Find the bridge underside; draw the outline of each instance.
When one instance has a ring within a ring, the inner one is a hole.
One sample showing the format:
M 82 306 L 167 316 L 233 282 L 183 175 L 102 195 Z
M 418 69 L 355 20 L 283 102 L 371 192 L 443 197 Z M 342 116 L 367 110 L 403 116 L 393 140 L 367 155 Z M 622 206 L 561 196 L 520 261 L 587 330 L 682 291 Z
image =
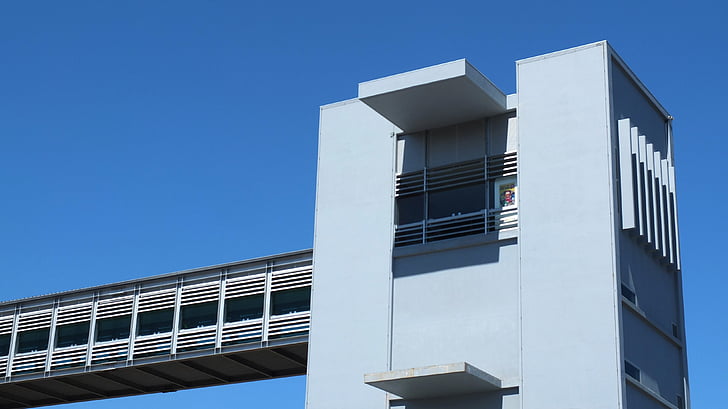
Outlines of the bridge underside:
M 171 392 L 186 389 L 301 375 L 306 373 L 307 352 L 308 346 L 306 337 L 301 337 L 300 342 L 290 339 L 279 345 L 270 345 L 261 348 L 260 344 L 213 353 L 209 351 L 194 352 L 174 357 L 152 359 L 131 365 L 121 364 L 104 369 L 82 373 L 74 372 L 67 375 L 57 374 L 53 376 L 0 384 L 0 409 L 25 408 L 162 392 Z

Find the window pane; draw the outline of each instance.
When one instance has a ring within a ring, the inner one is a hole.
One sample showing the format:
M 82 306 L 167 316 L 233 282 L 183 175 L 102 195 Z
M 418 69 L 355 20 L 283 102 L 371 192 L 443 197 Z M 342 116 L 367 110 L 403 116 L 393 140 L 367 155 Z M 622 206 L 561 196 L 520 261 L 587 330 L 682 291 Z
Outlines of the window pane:
M 258 294 L 249 296 L 234 298 L 226 301 L 226 307 L 225 322 L 234 322 L 252 319 L 257 319 L 263 316 L 264 305 L 263 294 Z
M 279 315 L 310 310 L 310 297 L 311 287 L 305 287 L 297 288 L 286 290 L 273 292 L 271 295 L 271 315 Z
M 56 347 L 60 348 L 69 346 L 86 344 L 88 340 L 89 328 L 89 322 L 82 322 L 73 324 L 63 325 L 57 328 L 56 339 Z
M 214 325 L 217 323 L 217 316 L 218 302 L 216 301 L 182 306 L 181 313 L 181 328 L 186 329 Z
M 40 329 L 18 333 L 18 353 L 23 353 L 37 351 L 41 351 L 47 349 L 49 336 L 49 327 Z
M 396 200 L 397 212 L 397 224 L 400 225 L 422 221 L 424 218 L 424 194 L 417 194 L 415 195 L 410 195 L 402 197 L 398 197 Z
M 9 355 L 10 341 L 10 334 L 3 334 L 5 335 L 0 335 L 0 356 L 5 356 Z
M 173 308 L 164 309 L 144 312 L 138 314 L 138 335 L 149 335 L 159 333 L 170 332 L 172 329 L 174 316 L 174 312 Z
M 100 342 L 128 338 L 130 333 L 131 315 L 125 315 L 123 316 L 101 319 L 97 321 L 96 334 L 96 341 Z
M 433 191 L 429 194 L 428 207 L 428 218 L 435 219 L 480 211 L 485 209 L 485 198 L 486 194 L 484 182 L 478 184 L 470 185 L 447 189 Z

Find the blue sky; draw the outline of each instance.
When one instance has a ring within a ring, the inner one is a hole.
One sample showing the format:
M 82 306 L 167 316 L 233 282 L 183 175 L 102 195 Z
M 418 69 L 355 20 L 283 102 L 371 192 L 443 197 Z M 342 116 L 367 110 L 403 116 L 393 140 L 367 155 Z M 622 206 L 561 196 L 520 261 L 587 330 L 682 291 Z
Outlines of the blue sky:
M 595 3 L 580 1 L 317 2 L 205 1 L 5 1 L 0 3 L 0 211 L 0 299 L 6 300 L 312 247 L 318 106 L 356 96 L 358 82 L 465 57 L 508 94 L 515 91 L 515 60 L 606 38 L 674 117 L 689 359 L 694 409 L 720 406 L 728 376 L 727 270 L 718 261 L 728 243 L 726 210 L 725 127 L 728 6 L 721 2 L 621 1 Z M 79 404 L 67 407 L 120 408 L 132 405 L 160 408 L 239 407 L 304 408 L 304 377 Z

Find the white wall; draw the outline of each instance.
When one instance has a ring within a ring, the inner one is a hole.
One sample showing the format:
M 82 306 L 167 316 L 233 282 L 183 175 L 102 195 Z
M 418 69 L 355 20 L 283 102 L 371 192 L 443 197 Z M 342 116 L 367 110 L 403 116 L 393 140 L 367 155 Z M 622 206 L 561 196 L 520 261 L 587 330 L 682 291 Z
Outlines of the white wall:
M 310 335 L 307 387 L 307 409 L 373 408 L 386 408 L 386 394 L 363 383 L 364 373 L 387 371 L 393 211 L 394 126 L 357 99 L 324 107 L 321 111 L 314 248 L 314 275 L 312 291 L 312 323 Z
M 620 407 L 621 393 L 620 358 L 614 248 L 613 179 L 609 119 L 606 42 L 581 47 L 517 62 L 519 150 L 519 210 L 522 304 L 522 400 L 524 409 L 556 409 L 569 408 L 612 409 Z

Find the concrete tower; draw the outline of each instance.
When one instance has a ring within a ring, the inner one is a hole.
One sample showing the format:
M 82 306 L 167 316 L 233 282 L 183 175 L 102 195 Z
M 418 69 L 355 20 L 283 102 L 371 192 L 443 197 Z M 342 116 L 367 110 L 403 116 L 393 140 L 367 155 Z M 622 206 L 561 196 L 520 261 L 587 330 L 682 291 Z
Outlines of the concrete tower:
M 505 95 L 465 59 L 359 84 L 359 97 L 321 108 L 312 299 L 307 392 L 307 409 L 367 408 L 592 409 L 689 407 L 674 167 L 670 116 L 605 41 L 517 61 L 517 94 Z

